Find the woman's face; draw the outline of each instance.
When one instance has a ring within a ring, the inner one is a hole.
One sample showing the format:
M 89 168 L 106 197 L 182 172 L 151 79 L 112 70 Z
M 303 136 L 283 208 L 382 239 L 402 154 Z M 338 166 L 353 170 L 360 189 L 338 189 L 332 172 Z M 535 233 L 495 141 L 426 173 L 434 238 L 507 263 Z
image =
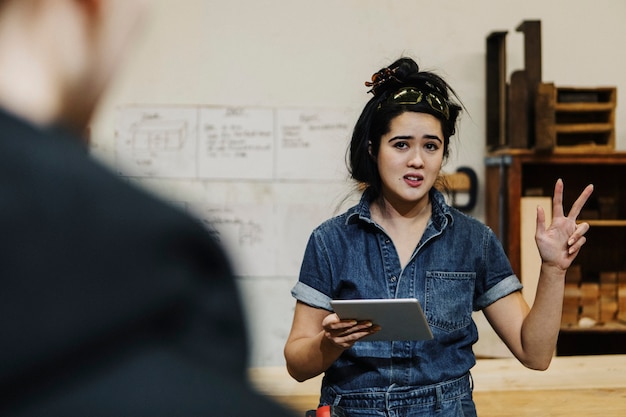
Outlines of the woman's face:
M 389 132 L 382 136 L 379 151 L 376 160 L 382 183 L 382 194 L 384 199 L 398 209 L 409 209 L 415 206 L 422 206 L 428 202 L 428 193 L 438 177 L 443 162 L 444 148 L 444 139 L 440 121 L 435 117 L 427 113 L 405 112 L 391 120 Z

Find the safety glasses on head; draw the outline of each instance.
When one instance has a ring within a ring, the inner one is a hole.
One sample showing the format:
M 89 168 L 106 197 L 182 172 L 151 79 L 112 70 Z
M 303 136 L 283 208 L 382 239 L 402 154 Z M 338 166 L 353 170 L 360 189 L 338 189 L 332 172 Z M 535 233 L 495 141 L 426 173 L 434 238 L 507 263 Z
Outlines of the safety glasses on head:
M 449 120 L 450 114 L 449 107 L 444 98 L 432 92 L 425 92 L 415 87 L 404 87 L 390 95 L 384 103 L 400 105 L 415 105 L 425 100 L 432 109 L 444 116 L 446 120 Z M 380 108 L 383 104 L 381 102 Z

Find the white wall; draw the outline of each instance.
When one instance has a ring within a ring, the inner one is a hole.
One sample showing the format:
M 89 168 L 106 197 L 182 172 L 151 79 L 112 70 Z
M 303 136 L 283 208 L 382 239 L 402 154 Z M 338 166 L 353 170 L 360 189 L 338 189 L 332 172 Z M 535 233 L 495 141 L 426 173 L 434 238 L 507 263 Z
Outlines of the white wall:
M 159 0 L 144 35 L 132 51 L 132 55 L 95 119 L 92 131 L 94 153 L 111 164 L 115 158 L 116 106 L 132 103 L 294 107 L 348 108 L 358 112 L 369 98 L 363 83 L 377 70 L 404 54 L 415 58 L 422 68 L 438 71 L 456 90 L 468 111 L 463 116 L 447 169 L 452 172 L 457 166 L 468 165 L 475 169 L 482 185 L 485 135 L 485 38 L 491 31 L 507 29 L 508 71 L 523 68 L 523 36 L 514 30 L 522 20 L 540 19 L 542 23 L 543 79 L 559 86 L 618 86 L 617 149 L 626 150 L 626 106 L 620 106 L 626 96 L 626 59 L 622 44 L 626 37 L 626 3 L 622 0 L 530 0 L 522 1 L 488 0 L 459 1 L 391 0 L 231 0 L 222 2 L 203 0 Z M 282 345 L 288 331 L 293 303 L 288 290 L 295 281 L 294 276 L 269 278 L 241 277 L 240 284 L 248 305 L 253 346 L 253 366 L 282 364 Z M 203 182 L 199 184 L 155 180 L 144 182 L 169 197 L 202 193 L 204 198 L 219 200 L 222 184 Z M 473 214 L 480 219 L 484 218 L 483 193 L 481 189 L 478 206 Z

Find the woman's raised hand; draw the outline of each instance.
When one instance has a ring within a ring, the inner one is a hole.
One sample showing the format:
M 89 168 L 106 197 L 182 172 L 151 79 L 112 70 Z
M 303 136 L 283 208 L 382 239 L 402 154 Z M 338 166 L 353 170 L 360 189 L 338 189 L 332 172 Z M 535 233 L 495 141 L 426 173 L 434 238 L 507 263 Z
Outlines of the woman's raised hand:
M 566 270 L 571 264 L 586 241 L 585 234 L 589 229 L 589 224 L 585 222 L 577 224 L 576 220 L 586 202 L 593 191 L 593 185 L 588 185 L 573 204 L 567 216 L 564 215 L 563 202 L 563 182 L 560 178 L 555 184 L 553 200 L 553 215 L 551 225 L 546 228 L 545 212 L 542 207 L 537 207 L 537 225 L 535 239 L 543 263 L 548 265 L 557 267 L 562 270 Z

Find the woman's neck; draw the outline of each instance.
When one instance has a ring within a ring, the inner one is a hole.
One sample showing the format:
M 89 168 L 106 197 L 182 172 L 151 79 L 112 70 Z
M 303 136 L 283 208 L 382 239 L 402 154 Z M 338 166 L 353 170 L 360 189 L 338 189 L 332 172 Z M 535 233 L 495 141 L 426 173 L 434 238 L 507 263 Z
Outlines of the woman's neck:
M 425 219 L 429 219 L 431 215 L 431 203 L 429 195 L 416 203 L 397 203 L 390 200 L 381 195 L 379 198 L 374 200 L 371 204 L 371 208 L 372 216 L 382 221 L 401 224 L 408 224 L 417 222 L 421 222 Z
M 384 199 L 373 201 L 370 207 L 372 219 L 384 229 L 386 233 L 393 242 L 402 268 L 406 266 L 420 241 L 431 217 L 432 207 L 430 199 L 424 199 L 423 203 L 415 205 L 411 208 L 398 208 Z

